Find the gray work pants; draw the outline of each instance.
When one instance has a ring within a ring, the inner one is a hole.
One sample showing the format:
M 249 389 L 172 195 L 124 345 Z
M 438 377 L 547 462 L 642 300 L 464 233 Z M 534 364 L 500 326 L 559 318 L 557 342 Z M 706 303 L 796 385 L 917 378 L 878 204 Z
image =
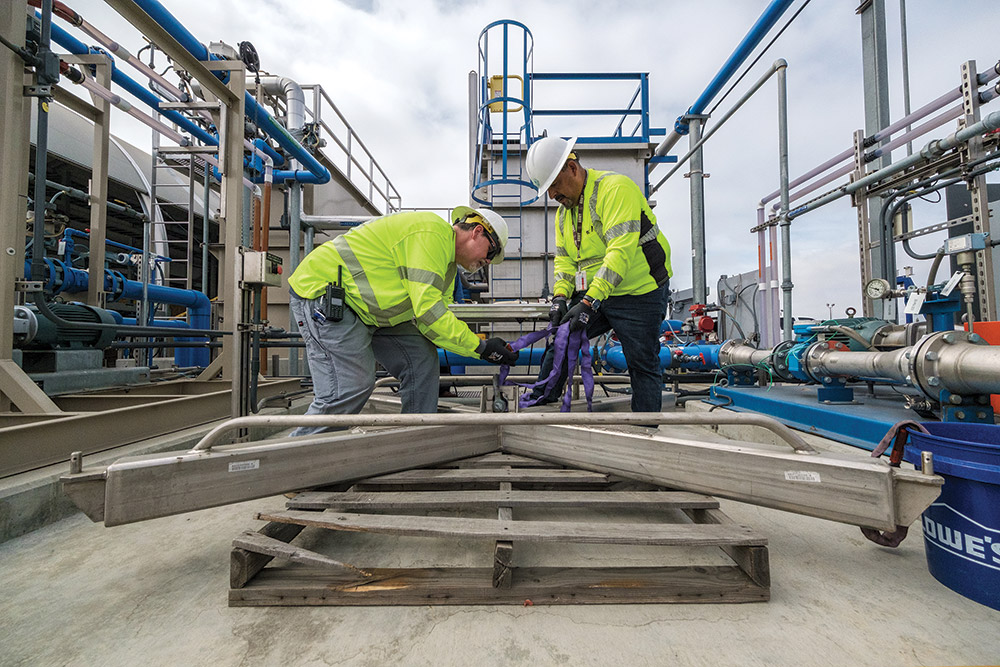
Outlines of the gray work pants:
M 297 323 L 304 342 L 314 387 L 314 399 L 305 414 L 358 414 L 374 389 L 376 361 L 400 381 L 400 393 L 403 413 L 433 413 L 437 411 L 440 371 L 437 348 L 410 323 L 384 328 L 366 326 L 349 308 L 344 308 L 344 318 L 339 322 L 318 323 L 311 315 L 318 306 L 318 299 L 304 299 L 292 293 L 290 297 L 290 310 Z M 299 436 L 331 430 L 325 427 L 299 427 L 290 435 Z

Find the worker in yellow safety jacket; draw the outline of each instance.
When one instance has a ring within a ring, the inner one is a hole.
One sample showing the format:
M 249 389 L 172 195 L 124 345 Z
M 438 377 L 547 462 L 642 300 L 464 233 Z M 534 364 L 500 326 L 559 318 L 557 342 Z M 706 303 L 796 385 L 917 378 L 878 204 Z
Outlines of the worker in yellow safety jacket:
M 555 281 L 549 319 L 556 325 L 568 322 L 574 331 L 586 328 L 588 338 L 596 337 L 613 329 L 623 348 L 632 387 L 631 407 L 634 412 L 660 412 L 663 386 L 659 357 L 659 338 L 669 299 L 670 247 L 641 189 L 627 176 L 583 167 L 574 151 L 575 141 L 548 136 L 533 143 L 526 157 L 526 171 L 540 195 L 545 193 L 560 204 L 555 216 L 556 255 L 554 261 Z M 552 372 L 552 350 L 548 349 L 543 359 L 540 378 Z M 544 400 L 556 400 L 563 386 L 561 381 Z
M 437 345 L 461 355 L 476 356 L 493 363 L 515 364 L 517 356 L 501 338 L 480 339 L 448 309 L 459 265 L 471 272 L 502 260 L 509 232 L 505 220 L 493 210 L 458 207 L 452 213 L 452 225 L 430 212 L 406 212 L 373 219 L 322 245 L 310 252 L 289 278 L 291 314 L 303 337 L 314 386 L 314 399 L 305 414 L 358 414 L 374 389 L 376 361 L 399 379 L 403 413 L 434 413 L 437 409 L 440 366 Z M 291 434 L 296 436 L 325 431 L 325 427 L 300 427 Z

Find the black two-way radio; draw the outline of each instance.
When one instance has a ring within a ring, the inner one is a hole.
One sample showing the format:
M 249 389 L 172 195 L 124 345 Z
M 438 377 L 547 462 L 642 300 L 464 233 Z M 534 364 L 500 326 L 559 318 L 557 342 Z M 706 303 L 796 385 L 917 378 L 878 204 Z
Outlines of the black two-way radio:
M 346 294 L 342 284 L 342 273 L 343 265 L 338 266 L 338 276 L 336 284 L 328 283 L 326 287 L 325 302 L 325 315 L 328 321 L 338 322 L 342 320 L 344 315 L 345 299 Z

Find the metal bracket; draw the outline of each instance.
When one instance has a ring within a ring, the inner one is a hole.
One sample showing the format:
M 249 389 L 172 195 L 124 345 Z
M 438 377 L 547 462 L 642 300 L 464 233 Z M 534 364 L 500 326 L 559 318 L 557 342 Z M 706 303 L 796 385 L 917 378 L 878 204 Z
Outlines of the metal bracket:
M 824 379 L 822 387 L 818 388 L 817 393 L 817 401 L 825 403 L 852 403 L 854 400 L 854 389 L 846 386 L 846 378 L 830 378 L 829 380 Z
M 756 368 L 733 368 L 731 367 L 726 369 L 727 379 L 729 386 L 753 386 L 756 382 Z
M 28 293 L 37 292 L 42 292 L 44 288 L 44 281 L 34 281 L 22 279 L 14 279 L 14 292 L 24 292 Z
M 23 87 L 23 95 L 26 97 L 51 98 L 53 95 L 52 85 L 28 85 Z
M 975 396 L 962 396 L 942 389 L 940 393 L 941 413 L 942 422 L 951 422 L 980 423 L 994 424 L 993 410 L 989 403 L 989 396 L 985 395 Z

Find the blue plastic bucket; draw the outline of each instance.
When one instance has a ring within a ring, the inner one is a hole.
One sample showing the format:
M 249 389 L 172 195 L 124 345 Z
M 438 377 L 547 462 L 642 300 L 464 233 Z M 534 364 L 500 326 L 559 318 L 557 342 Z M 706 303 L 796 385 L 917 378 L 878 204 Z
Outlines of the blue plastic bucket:
M 966 597 L 1000 611 L 1000 426 L 977 424 L 932 422 L 923 424 L 930 434 L 911 433 L 910 443 L 905 448 L 904 459 L 919 466 L 922 450 L 933 453 L 934 471 L 945 479 L 940 497 L 923 513 L 922 525 L 929 571 L 939 582 Z

